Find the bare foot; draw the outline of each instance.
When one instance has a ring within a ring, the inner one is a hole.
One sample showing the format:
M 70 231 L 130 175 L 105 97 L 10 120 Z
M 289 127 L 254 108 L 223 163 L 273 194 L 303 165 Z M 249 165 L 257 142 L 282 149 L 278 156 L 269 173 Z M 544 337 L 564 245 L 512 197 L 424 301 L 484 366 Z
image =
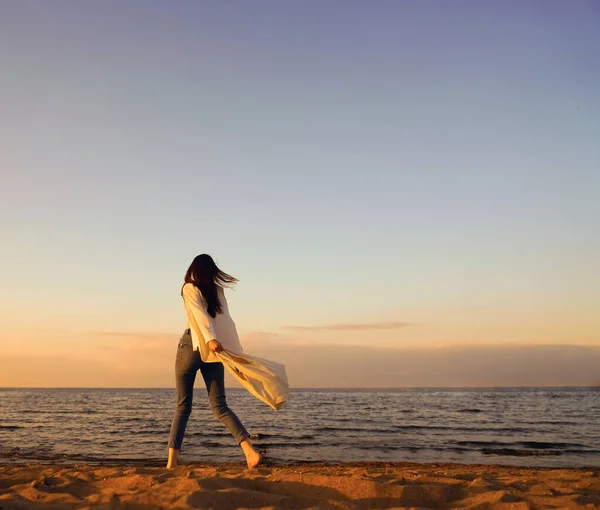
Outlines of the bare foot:
M 246 455 L 246 457 L 248 469 L 252 469 L 256 467 L 260 464 L 262 460 L 262 456 L 261 455 L 258 451 L 254 450 L 253 450 Z
M 172 469 L 179 466 L 185 466 L 187 463 L 181 459 L 181 456 L 174 461 L 169 460 L 166 467 L 168 469 Z

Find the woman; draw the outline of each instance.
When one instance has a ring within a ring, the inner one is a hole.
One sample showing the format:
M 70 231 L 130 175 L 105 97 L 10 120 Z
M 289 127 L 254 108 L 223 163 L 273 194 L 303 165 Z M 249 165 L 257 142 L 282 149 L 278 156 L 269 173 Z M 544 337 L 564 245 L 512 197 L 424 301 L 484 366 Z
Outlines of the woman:
M 244 452 L 249 469 L 256 467 L 261 462 L 261 455 L 251 444 L 248 433 L 238 418 L 227 405 L 224 384 L 224 367 L 216 354 L 226 349 L 233 352 L 242 352 L 234 321 L 229 314 L 228 306 L 224 293 L 224 287 L 230 287 L 236 283 L 237 279 L 220 270 L 209 255 L 201 254 L 194 259 L 186 273 L 182 293 L 188 318 L 188 326 L 179 342 L 176 360 L 176 372 L 177 406 L 171 428 L 169 442 L 169 452 L 167 468 L 176 467 L 186 427 L 192 409 L 193 387 L 197 372 L 200 370 L 206 386 L 210 403 L 214 414 L 228 429 Z

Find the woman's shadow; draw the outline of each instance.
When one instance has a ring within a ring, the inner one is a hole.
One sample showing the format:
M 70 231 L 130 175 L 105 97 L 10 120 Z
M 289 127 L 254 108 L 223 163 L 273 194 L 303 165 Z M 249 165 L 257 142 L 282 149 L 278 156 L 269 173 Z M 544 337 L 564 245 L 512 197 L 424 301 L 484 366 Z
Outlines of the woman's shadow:
M 193 508 L 213 508 L 221 510 L 234 510 L 240 508 L 256 508 L 267 507 L 291 509 L 307 509 L 311 508 L 328 509 L 381 509 L 408 506 L 426 508 L 439 508 L 464 497 L 464 492 L 458 487 L 433 487 L 425 485 L 408 483 L 394 484 L 381 488 L 381 497 L 350 498 L 342 492 L 333 488 L 292 481 L 274 481 L 262 476 L 250 479 L 240 478 L 214 478 L 198 479 L 199 489 L 189 494 L 186 503 Z

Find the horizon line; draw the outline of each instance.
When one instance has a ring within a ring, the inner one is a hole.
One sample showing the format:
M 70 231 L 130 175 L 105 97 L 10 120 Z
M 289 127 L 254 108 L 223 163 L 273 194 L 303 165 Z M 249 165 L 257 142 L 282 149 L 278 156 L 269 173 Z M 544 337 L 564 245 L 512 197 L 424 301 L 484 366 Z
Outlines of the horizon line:
M 349 387 L 298 387 L 290 388 L 290 391 L 323 390 L 327 391 L 334 390 L 340 391 L 365 390 L 377 391 L 390 390 L 417 390 L 421 389 L 432 390 L 450 390 L 497 389 L 600 389 L 600 384 L 593 384 L 591 385 L 535 385 L 513 386 L 502 386 L 498 385 L 480 386 L 393 386 Z M 88 387 L 74 386 L 52 386 L 48 387 L 34 386 L 29 387 L 17 386 L 0 386 L 0 391 L 7 390 L 175 390 L 174 387 L 104 387 L 92 386 Z M 234 386 L 226 388 L 229 390 L 245 390 L 241 387 Z

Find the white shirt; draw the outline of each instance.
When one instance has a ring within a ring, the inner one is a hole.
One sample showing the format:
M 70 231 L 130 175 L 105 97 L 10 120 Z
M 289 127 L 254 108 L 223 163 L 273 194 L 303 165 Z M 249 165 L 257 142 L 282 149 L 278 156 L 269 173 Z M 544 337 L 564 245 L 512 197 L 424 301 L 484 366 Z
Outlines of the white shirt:
M 188 316 L 188 327 L 191 331 L 193 345 L 195 350 L 199 350 L 202 358 L 205 362 L 222 362 L 224 366 L 238 382 L 256 397 L 277 411 L 288 398 L 289 387 L 285 367 L 281 364 L 244 354 L 241 346 L 235 324 L 229 313 L 228 304 L 222 288 L 218 287 L 218 294 L 222 309 L 222 313 L 218 314 L 213 318 L 208 314 L 205 300 L 198 288 L 191 284 L 185 284 L 182 291 L 186 312 Z M 218 340 L 225 350 L 217 354 L 211 353 L 206 345 L 209 341 L 214 339 Z
M 236 353 L 243 353 L 235 323 L 230 315 L 227 301 L 223 289 L 218 286 L 218 294 L 221 305 L 222 313 L 217 313 L 214 318 L 209 315 L 207 308 L 206 301 L 197 287 L 190 283 L 183 285 L 182 293 L 188 318 L 188 327 L 191 331 L 192 341 L 194 350 L 198 350 L 201 342 L 207 343 L 214 339 L 220 342 L 224 349 Z M 207 359 L 204 361 L 214 361 Z M 197 328 L 193 326 L 196 324 Z

